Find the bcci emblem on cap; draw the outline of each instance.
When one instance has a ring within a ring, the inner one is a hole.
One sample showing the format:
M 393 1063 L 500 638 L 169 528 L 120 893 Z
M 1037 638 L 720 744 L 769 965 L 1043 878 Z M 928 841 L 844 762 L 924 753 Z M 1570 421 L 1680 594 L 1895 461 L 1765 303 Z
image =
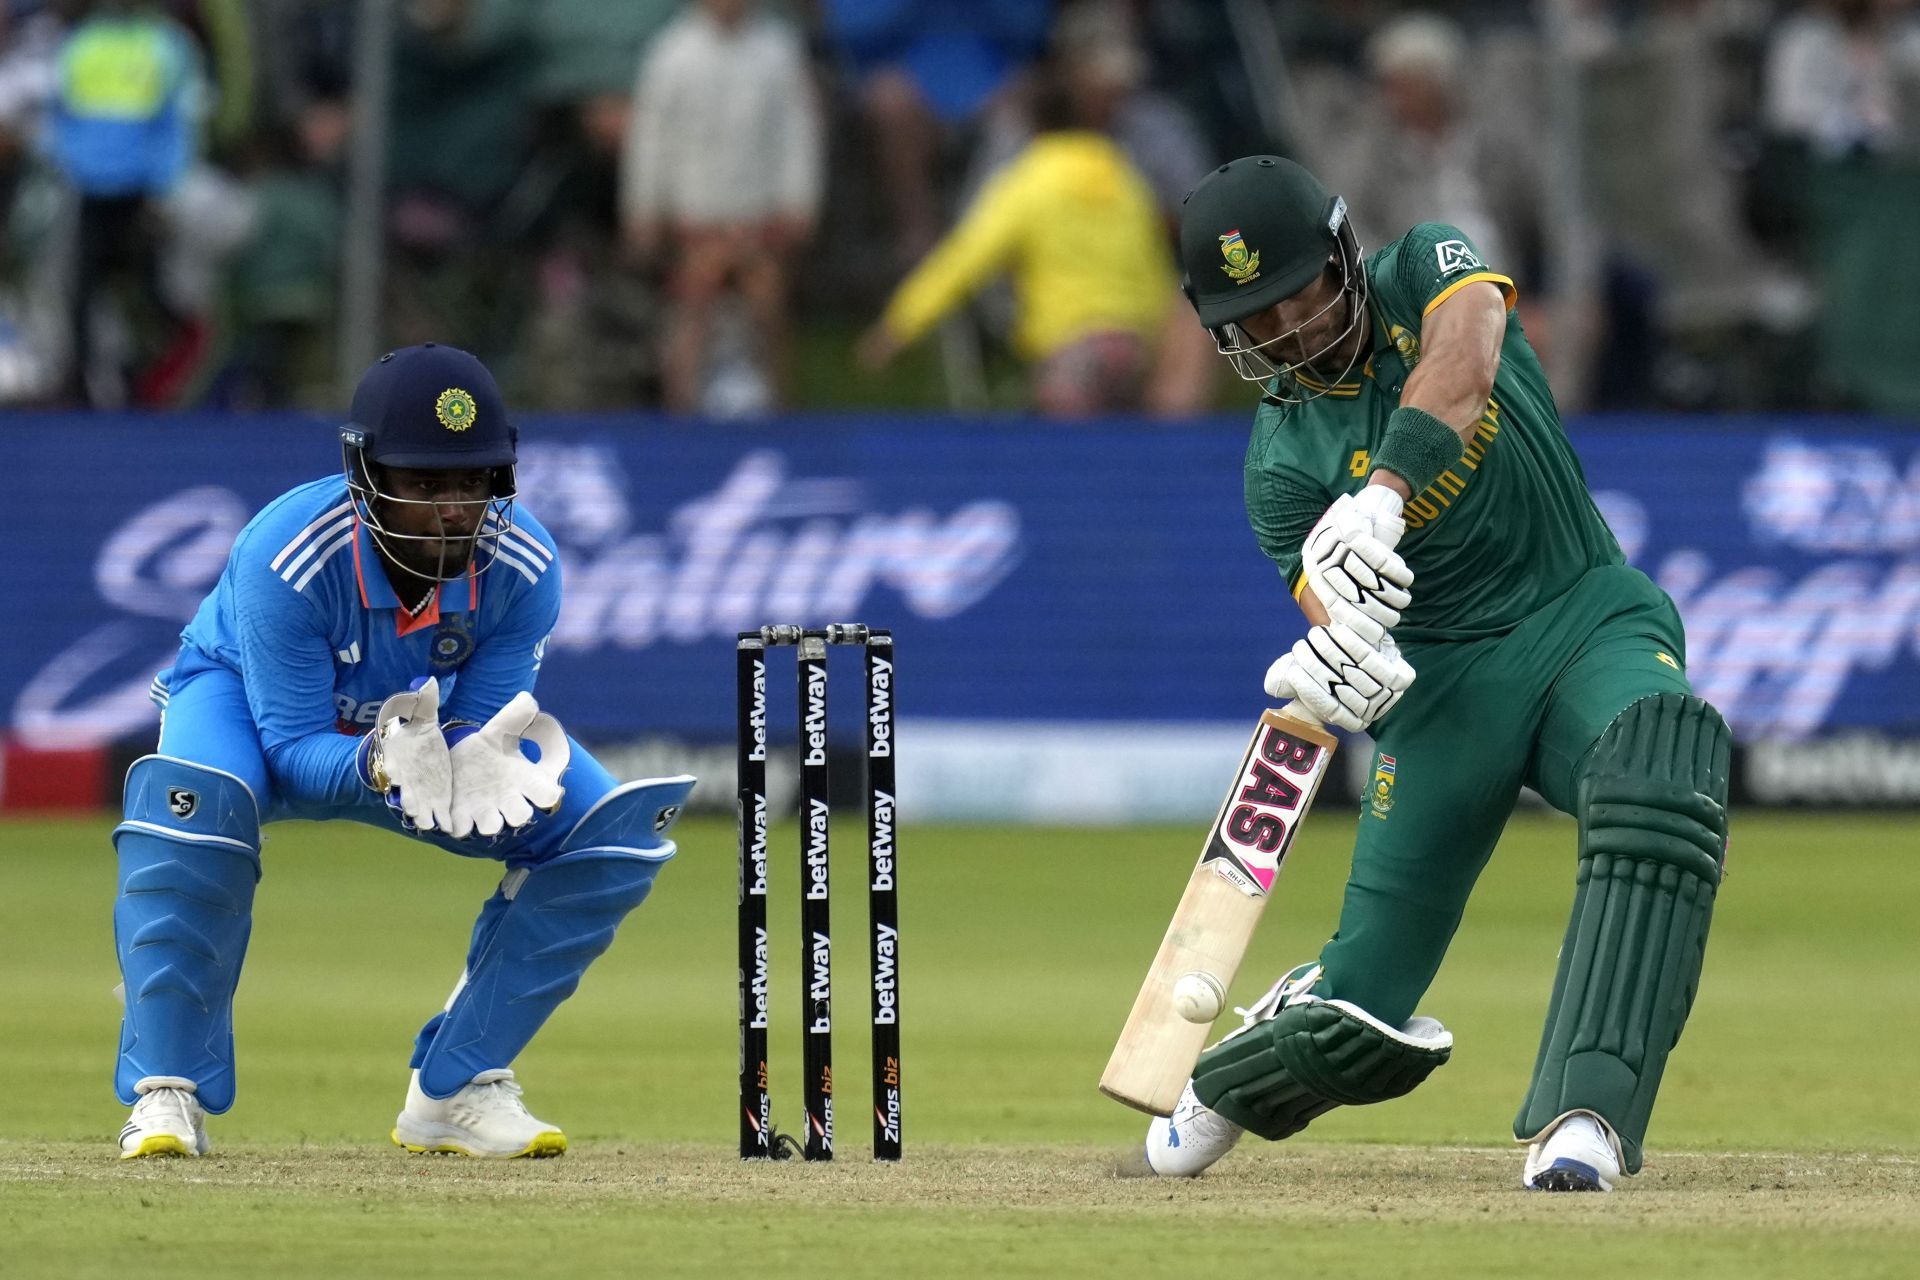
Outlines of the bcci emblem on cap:
M 450 431 L 458 432 L 467 430 L 472 424 L 476 413 L 475 401 L 469 393 L 459 388 L 448 388 L 440 394 L 435 403 L 435 414 L 440 423 Z

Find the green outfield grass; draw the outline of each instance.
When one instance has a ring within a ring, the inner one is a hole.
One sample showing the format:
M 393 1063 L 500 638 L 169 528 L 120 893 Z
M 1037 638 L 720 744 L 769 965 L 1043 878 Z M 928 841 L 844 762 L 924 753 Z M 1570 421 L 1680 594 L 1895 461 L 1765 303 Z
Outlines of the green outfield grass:
M 653 897 L 517 1066 L 537 1112 L 567 1128 L 574 1150 L 562 1161 L 494 1165 L 404 1157 L 385 1138 L 403 1095 L 410 1038 L 457 978 L 472 915 L 495 881 L 494 870 L 355 827 L 274 827 L 237 1018 L 241 1099 L 212 1125 L 214 1158 L 120 1166 L 112 1142 L 124 1114 L 109 1090 L 117 1015 L 110 917 L 113 877 L 107 820 L 0 823 L 5 1011 L 1 1016 L 0 1275 L 741 1274 L 762 1263 L 806 1275 L 1171 1275 L 1239 1257 L 1286 1275 L 1468 1275 L 1909 1276 L 1920 1253 L 1920 1096 L 1909 1080 L 1920 1053 L 1920 825 L 1909 817 L 1752 816 L 1740 818 L 1700 997 L 1654 1118 L 1646 1173 L 1612 1198 L 1523 1194 L 1508 1126 L 1529 1072 L 1571 890 L 1573 827 L 1562 819 L 1517 818 L 1500 848 L 1424 1009 L 1456 1031 L 1455 1059 L 1409 1100 L 1328 1115 L 1302 1141 L 1245 1150 L 1193 1184 L 1120 1176 L 1143 1119 L 1099 1096 L 1094 1082 L 1198 850 L 1195 830 L 905 829 L 901 844 L 907 1165 L 869 1166 L 859 825 L 842 829 L 837 899 L 839 1166 L 743 1168 L 732 1158 L 736 1050 L 732 827 L 691 821 Z M 1328 816 L 1304 834 L 1234 996 L 1246 1003 L 1279 969 L 1312 955 L 1334 920 L 1349 824 Z M 792 832 L 776 845 L 774 1086 L 779 1119 L 798 1123 L 797 901 Z

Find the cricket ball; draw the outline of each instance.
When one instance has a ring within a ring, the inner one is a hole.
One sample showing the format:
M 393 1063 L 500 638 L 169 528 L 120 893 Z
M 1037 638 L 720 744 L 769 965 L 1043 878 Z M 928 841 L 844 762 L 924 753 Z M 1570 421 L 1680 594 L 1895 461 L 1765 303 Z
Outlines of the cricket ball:
M 1173 988 L 1172 999 L 1176 1012 L 1187 1021 L 1198 1023 L 1211 1023 L 1218 1017 L 1225 1005 L 1225 991 L 1218 978 L 1207 972 L 1191 972 L 1178 979 Z

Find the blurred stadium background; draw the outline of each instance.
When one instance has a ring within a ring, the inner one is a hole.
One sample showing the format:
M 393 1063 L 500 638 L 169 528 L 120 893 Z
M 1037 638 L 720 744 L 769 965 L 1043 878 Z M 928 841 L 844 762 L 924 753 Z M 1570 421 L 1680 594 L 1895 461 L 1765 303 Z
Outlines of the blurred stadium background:
M 1902 0 L 1561 0 L 1414 5 L 1250 0 L 211 0 L 170 2 L 0 4 L 0 391 L 24 531 L 0 567 L 6 610 L 0 809 L 101 811 L 156 723 L 143 694 L 246 518 L 276 492 L 337 465 L 331 429 L 360 370 L 385 347 L 429 339 L 467 346 L 492 364 L 524 422 L 523 492 L 564 546 L 569 596 L 540 696 L 623 772 L 730 771 L 729 637 L 743 624 L 859 618 L 897 628 L 902 664 L 902 797 L 907 818 L 1122 822 L 1203 818 L 1259 704 L 1258 675 L 1299 626 L 1243 524 L 1238 463 L 1250 406 L 1179 305 L 1166 232 L 1188 185 L 1220 159 L 1263 149 L 1299 156 L 1345 193 L 1369 245 L 1429 217 L 1458 223 L 1513 276 L 1603 507 L 1632 557 L 1681 602 L 1694 680 L 1738 729 L 1746 803 L 1886 805 L 1920 802 L 1920 271 L 1920 14 Z M 1121 234 L 1126 191 L 1149 193 L 1148 234 Z M 1110 141 L 1069 153 L 1043 145 L 1088 130 Z

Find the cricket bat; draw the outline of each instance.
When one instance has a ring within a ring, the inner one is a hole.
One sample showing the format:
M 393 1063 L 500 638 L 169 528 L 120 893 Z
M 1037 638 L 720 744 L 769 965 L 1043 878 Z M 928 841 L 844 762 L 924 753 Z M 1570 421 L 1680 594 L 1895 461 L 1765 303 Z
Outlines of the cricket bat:
M 1262 715 L 1171 922 L 1099 1083 L 1102 1092 L 1121 1103 L 1158 1116 L 1171 1114 L 1207 1039 L 1212 1023 L 1187 1021 L 1174 1007 L 1174 986 L 1190 973 L 1210 977 L 1222 994 L 1229 990 L 1284 861 L 1333 757 L 1337 741 L 1299 701 L 1293 701 Z

